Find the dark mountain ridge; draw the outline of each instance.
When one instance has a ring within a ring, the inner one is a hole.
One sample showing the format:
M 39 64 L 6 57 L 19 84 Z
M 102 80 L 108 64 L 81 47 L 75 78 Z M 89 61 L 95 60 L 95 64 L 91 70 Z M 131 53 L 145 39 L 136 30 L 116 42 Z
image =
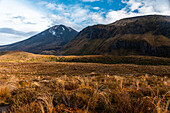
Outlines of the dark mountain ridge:
M 76 55 L 89 54 L 96 55 L 100 54 L 109 55 L 146 55 L 157 56 L 170 57 L 170 16 L 150 15 L 148 16 L 144 16 L 129 18 L 123 19 L 107 25 L 98 25 L 90 26 L 84 29 L 72 40 L 67 44 L 60 50 L 59 54 L 69 55 L 78 54 Z

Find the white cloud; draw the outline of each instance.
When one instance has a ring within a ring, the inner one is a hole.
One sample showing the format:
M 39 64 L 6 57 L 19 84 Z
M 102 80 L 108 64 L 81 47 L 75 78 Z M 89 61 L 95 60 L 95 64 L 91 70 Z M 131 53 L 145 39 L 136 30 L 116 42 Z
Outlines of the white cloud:
M 136 16 L 149 15 L 155 14 L 164 15 L 170 15 L 170 1 L 168 0 L 132 0 L 126 1 L 128 0 L 122 0 L 122 2 L 127 4 L 127 6 L 126 7 L 122 9 L 117 11 L 113 10 L 111 10 L 104 14 L 106 14 L 106 15 L 104 19 L 103 18 L 103 23 L 106 24 L 114 22 L 117 20 L 124 18 L 132 17 Z M 138 11 L 139 12 L 134 12 L 134 11 Z
M 126 8 L 130 8 L 131 11 L 138 10 L 139 14 L 157 14 L 170 15 L 170 1 L 168 0 L 130 0 L 128 1 L 122 0 L 122 2 L 127 4 Z
M 48 4 L 48 2 L 42 1 L 37 3 L 39 5 L 44 5 Z
M 101 9 L 98 7 L 93 7 L 93 9 L 97 10 Z
M 47 28 L 48 28 L 49 23 L 50 23 L 48 19 L 44 13 L 39 11 L 33 7 L 31 6 L 24 0 L 24 2 L 20 0 L 1 0 L 0 3 L 0 16 L 1 14 L 0 21 L 0 27 L 3 28 L 11 28 L 20 31 L 24 32 L 37 31 L 39 32 Z M 13 40 L 15 36 L 10 35 L 8 36 L 1 33 L 0 35 L 1 45 L 2 43 L 6 44 L 5 41 L 11 37 L 11 40 Z M 19 35 L 18 38 L 19 36 L 22 40 L 24 37 L 22 39 Z M 2 41 L 3 39 L 4 41 L 4 42 Z M 8 42 L 11 43 L 11 41 Z
M 0 3 L 0 12 L 1 16 L 0 21 L 0 26 L 3 27 L 15 28 L 16 30 L 29 31 L 40 31 L 47 27 L 47 26 L 49 23 L 47 17 L 46 19 L 46 15 L 41 12 L 38 11 L 32 7 L 27 5 L 24 3 L 20 2 L 20 0 L 1 0 Z M 30 24 L 30 23 L 34 23 L 35 24 Z
M 63 4 L 58 4 L 45 2 L 40 2 L 39 5 L 45 5 L 46 7 L 47 8 L 51 10 L 60 10 L 60 11 L 64 10 L 66 6 Z
M 51 10 L 55 10 L 56 12 L 57 13 L 49 14 L 47 18 L 52 22 L 51 26 L 59 24 L 63 24 L 67 26 L 69 26 L 79 31 L 80 30 L 86 26 L 87 26 L 90 21 L 88 21 L 90 14 L 89 16 L 90 10 L 88 8 L 84 8 L 80 6 L 82 5 L 69 5 L 67 6 L 63 4 L 54 4 L 52 5 L 56 7 L 49 8 L 48 6 L 52 3 L 47 3 L 42 5 L 46 6 L 45 7 Z
M 54 4 L 55 8 L 52 8 L 51 10 L 55 9 L 57 12 L 57 14 L 49 15 L 49 18 L 53 21 L 53 25 L 58 24 L 62 24 L 70 26 L 79 31 L 80 30 L 87 26 L 97 24 L 108 24 L 120 19 L 130 17 L 143 15 L 150 14 L 168 14 L 169 10 L 170 12 L 168 5 L 166 5 L 168 0 L 162 0 L 163 4 L 161 8 L 158 8 L 158 1 L 161 1 L 159 0 L 132 0 L 126 1 L 124 0 L 121 1 L 128 5 L 126 7 L 122 9 L 117 11 L 113 10 L 110 10 L 106 12 L 99 10 L 100 8 L 98 7 L 92 7 L 92 9 L 98 10 L 100 11 L 96 12 L 92 12 L 89 7 L 81 7 L 81 5 L 69 5 L 67 6 L 63 4 Z M 91 2 L 96 1 L 94 0 L 83 0 L 86 1 Z M 114 2 L 111 0 L 107 0 L 107 2 Z M 139 13 L 134 12 L 134 11 L 138 11 Z M 98 1 L 100 1 L 101 0 L 96 0 Z M 153 9 L 156 8 L 157 10 Z M 47 3 L 46 6 L 47 8 Z
M 84 2 L 92 2 L 99 1 L 101 0 L 81 0 Z
M 159 13 L 158 14 L 170 15 L 170 1 L 168 0 L 153 0 L 155 1 L 151 0 L 145 0 L 143 1 L 143 5 L 140 9 L 139 7 L 139 13 L 143 13 L 142 14 L 149 12 L 147 13 L 157 13 L 155 14 Z
M 131 10 L 132 11 L 133 11 L 139 8 L 142 4 L 142 2 L 141 1 L 133 0 L 129 0 L 128 2 L 124 2 L 124 3 L 128 3 L 127 4 Z
M 106 16 L 105 21 L 107 24 L 110 23 L 114 22 L 123 18 L 133 17 L 136 16 L 140 16 L 140 14 L 131 12 L 127 12 L 125 8 L 124 9 L 116 11 L 113 10 L 107 13 Z
M 49 3 L 45 5 L 47 6 L 46 7 L 50 9 L 55 10 L 56 8 L 56 4 Z

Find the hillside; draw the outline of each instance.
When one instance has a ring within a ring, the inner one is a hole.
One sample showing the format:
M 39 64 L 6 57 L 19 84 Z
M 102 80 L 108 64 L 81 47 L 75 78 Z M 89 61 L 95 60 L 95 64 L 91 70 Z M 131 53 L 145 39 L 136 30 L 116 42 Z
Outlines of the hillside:
M 50 28 L 30 38 L 20 42 L 15 43 L 10 45 L 2 46 L 0 47 L 0 51 L 7 51 L 16 50 L 29 52 L 33 53 L 46 54 L 54 54 L 56 50 L 60 49 L 61 47 L 67 43 L 77 35 L 77 31 L 69 27 L 67 27 L 63 25 L 57 25 L 55 26 Z
M 0 52 L 0 62 L 51 62 L 56 61 L 56 56 L 52 55 L 42 55 L 30 53 L 21 51 L 3 51 L 5 52 Z
M 142 55 L 157 56 L 170 57 L 170 16 L 149 15 L 151 16 L 145 16 L 129 18 L 120 20 L 114 23 L 113 23 L 106 25 L 98 25 L 90 26 L 84 29 L 72 40 L 61 49 L 58 53 L 58 54 L 69 55 L 91 55 L 89 54 L 96 55 Z

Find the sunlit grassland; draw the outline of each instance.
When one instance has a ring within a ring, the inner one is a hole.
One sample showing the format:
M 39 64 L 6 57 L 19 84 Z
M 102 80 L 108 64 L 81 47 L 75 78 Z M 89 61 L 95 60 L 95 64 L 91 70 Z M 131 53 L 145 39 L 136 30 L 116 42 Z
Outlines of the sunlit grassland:
M 113 112 L 122 113 L 126 112 L 145 113 L 168 113 L 169 111 L 170 91 L 169 93 L 170 85 L 170 79 L 166 77 L 161 77 L 152 75 L 128 76 L 119 76 L 117 75 L 113 76 L 100 74 L 98 73 L 92 72 L 88 74 L 83 76 L 69 76 L 65 74 L 61 76 L 44 76 L 24 75 L 20 74 L 16 75 L 0 75 L 1 85 L 0 92 L 1 106 L 8 104 L 10 111 L 16 113 L 31 112 L 42 113 L 46 112 L 50 113 L 61 112 L 76 112 L 80 113 L 95 112 Z
M 129 56 L 126 58 L 136 58 L 135 63 L 119 63 L 107 64 L 107 62 L 116 59 L 116 61 L 120 58 L 124 61 L 124 57 L 110 56 L 92 55 L 80 56 L 61 56 L 43 55 L 39 55 L 23 52 L 13 52 L 15 53 L 4 54 L 0 56 L 0 112 L 2 107 L 7 107 L 9 112 L 16 113 L 63 113 L 61 112 L 70 113 L 170 113 L 170 72 L 169 59 L 166 58 L 135 56 Z M 146 61 L 144 65 L 138 63 L 142 61 Z M 148 61 L 155 61 L 154 65 Z M 158 59 L 160 66 L 156 61 Z M 160 62 L 164 63 L 161 66 Z M 105 61 L 101 58 L 105 58 Z

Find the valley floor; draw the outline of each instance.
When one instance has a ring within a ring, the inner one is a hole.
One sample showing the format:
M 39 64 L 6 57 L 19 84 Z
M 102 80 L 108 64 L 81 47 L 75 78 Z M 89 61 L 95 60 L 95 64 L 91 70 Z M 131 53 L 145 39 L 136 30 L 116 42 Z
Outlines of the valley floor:
M 168 113 L 170 110 L 170 66 L 157 66 L 145 65 L 123 64 L 108 64 L 86 63 L 79 63 L 57 62 L 28 63 L 10 62 L 0 62 L 0 111 L 4 111 L 8 110 L 14 113 L 42 113 L 46 112 L 51 113 L 63 112 L 72 113 L 85 113 L 100 112 L 107 113 L 105 112 L 130 113 L 157 113 Z
M 93 72 L 104 75 L 135 75 L 142 75 L 147 74 L 151 75 L 164 76 L 170 77 L 170 66 L 160 66 L 144 65 L 124 64 L 109 64 L 89 63 L 81 63 L 61 62 L 52 62 L 44 63 L 46 62 L 40 63 L 26 63 L 8 62 L 1 62 L 0 65 L 0 73 L 3 74 L 7 75 L 11 74 L 18 75 L 32 75 L 39 76 L 37 75 L 49 76 L 53 76 L 70 75 L 76 76 L 77 75 L 88 75 L 92 72 Z

